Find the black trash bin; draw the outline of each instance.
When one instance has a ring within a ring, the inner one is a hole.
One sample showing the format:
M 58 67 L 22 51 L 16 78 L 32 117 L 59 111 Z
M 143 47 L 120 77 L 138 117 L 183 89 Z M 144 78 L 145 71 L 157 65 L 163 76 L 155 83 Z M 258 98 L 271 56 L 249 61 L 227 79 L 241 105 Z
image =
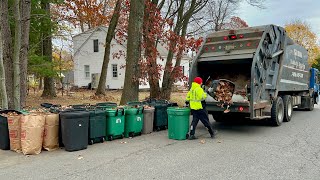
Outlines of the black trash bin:
M 21 112 L 13 110 L 4 110 L 0 111 L 0 148 L 0 149 L 5 150 L 10 150 L 10 141 L 9 136 L 8 121 L 7 117 L 1 115 L 2 114 L 7 114 L 11 112 L 14 112 L 18 114 L 22 114 Z
M 167 129 L 168 125 L 168 119 L 167 108 L 170 107 L 177 105 L 176 103 L 170 103 L 169 101 L 160 99 L 147 99 L 147 100 L 143 102 L 155 108 L 154 115 L 154 122 L 153 126 L 154 130 L 158 131 L 162 130 Z
M 86 149 L 88 145 L 88 139 L 89 119 L 90 113 L 91 112 L 82 110 L 69 109 L 64 111 L 60 112 L 61 126 L 62 140 L 62 144 L 63 142 L 66 151 L 75 151 L 79 150 Z

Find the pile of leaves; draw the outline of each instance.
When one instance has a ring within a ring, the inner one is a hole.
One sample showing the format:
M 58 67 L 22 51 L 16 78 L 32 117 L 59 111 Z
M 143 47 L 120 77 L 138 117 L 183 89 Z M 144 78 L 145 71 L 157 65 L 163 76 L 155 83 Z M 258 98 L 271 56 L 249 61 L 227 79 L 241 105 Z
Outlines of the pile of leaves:
M 224 109 L 224 105 L 227 104 L 227 109 L 224 111 L 225 113 L 230 112 L 229 108 L 232 103 L 232 97 L 235 90 L 235 84 L 231 81 L 223 79 L 218 80 L 214 80 L 210 78 L 205 83 L 206 88 L 211 88 L 214 90 L 211 92 L 209 92 L 209 95 L 213 97 L 216 101 L 222 103 L 217 105 Z
M 226 81 L 219 81 L 217 84 L 217 86 L 215 92 L 214 91 L 215 98 L 217 101 L 229 104 L 231 104 L 232 97 L 234 90 L 235 85 L 230 82 Z
M 0 115 L 4 117 L 15 116 L 19 116 L 19 114 L 15 112 L 9 112 L 5 113 L 3 113 Z

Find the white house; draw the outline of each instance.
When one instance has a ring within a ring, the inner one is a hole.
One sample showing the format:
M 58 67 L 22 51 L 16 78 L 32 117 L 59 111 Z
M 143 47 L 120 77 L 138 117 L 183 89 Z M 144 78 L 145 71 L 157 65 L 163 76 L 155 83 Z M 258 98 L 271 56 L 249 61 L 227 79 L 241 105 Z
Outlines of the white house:
M 74 85 L 79 87 L 86 86 L 92 82 L 92 78 L 99 77 L 101 70 L 103 62 L 104 52 L 104 46 L 105 40 L 107 33 L 107 28 L 103 26 L 98 27 L 79 34 L 73 37 L 74 49 Z M 120 50 L 125 53 L 126 51 L 126 45 L 122 45 L 118 43 L 114 38 L 111 43 L 111 47 L 110 60 L 107 73 L 106 88 L 109 89 L 122 89 L 124 84 L 125 74 L 125 68 L 121 67 L 125 64 L 125 57 L 121 55 L 120 59 L 116 58 L 113 58 L 113 54 L 119 52 Z M 190 57 L 184 56 L 180 65 L 183 66 L 185 76 L 189 76 L 189 67 Z M 163 47 L 159 47 L 158 50 L 162 58 L 166 59 L 167 54 L 167 50 Z M 149 88 L 149 84 L 145 85 L 140 85 L 140 89 Z M 158 58 L 158 63 L 164 65 L 165 65 L 165 61 L 163 61 Z M 185 82 L 177 82 L 176 85 L 183 85 Z

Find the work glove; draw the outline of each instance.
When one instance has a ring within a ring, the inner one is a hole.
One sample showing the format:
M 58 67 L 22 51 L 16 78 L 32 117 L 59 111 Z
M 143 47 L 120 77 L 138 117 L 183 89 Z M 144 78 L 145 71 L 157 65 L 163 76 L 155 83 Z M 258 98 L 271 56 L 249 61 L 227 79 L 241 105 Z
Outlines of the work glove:
M 189 101 L 185 101 L 185 106 L 188 107 L 189 107 Z
M 214 89 L 211 87 L 206 91 L 209 93 L 213 93 Z

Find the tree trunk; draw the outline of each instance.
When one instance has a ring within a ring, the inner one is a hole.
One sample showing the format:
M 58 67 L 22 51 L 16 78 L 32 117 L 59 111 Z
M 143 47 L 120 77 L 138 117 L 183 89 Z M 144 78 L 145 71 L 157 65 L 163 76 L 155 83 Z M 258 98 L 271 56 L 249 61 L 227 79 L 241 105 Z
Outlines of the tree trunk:
M 0 27 L 0 97 L 1 99 L 0 104 L 3 109 L 8 109 L 8 103 L 6 87 L 5 80 L 5 72 L 3 63 L 3 59 L 2 42 L 2 30 Z
M 173 69 L 172 66 L 173 51 L 169 49 L 169 54 L 167 59 L 162 86 L 161 93 L 161 98 L 169 100 L 171 96 L 173 86 L 175 78 L 174 76 L 181 64 L 182 54 L 183 56 L 183 51 L 181 48 L 177 53 L 175 66 L 174 64 Z M 189 20 L 196 10 L 196 0 L 192 0 L 190 7 L 185 13 L 183 13 L 184 9 L 184 4 L 182 3 L 179 10 L 177 24 L 174 31 L 177 35 L 179 35 L 183 38 L 185 38 L 187 31 Z M 176 40 L 173 45 L 176 46 Z M 185 42 L 179 42 L 183 44 Z M 202 8 L 204 7 L 203 5 Z
M 38 90 L 42 90 L 43 86 L 43 77 L 39 77 L 39 83 Z
M 14 72 L 13 85 L 14 86 L 13 90 L 14 96 L 14 109 L 20 110 L 21 106 L 20 101 L 20 59 L 21 39 L 22 34 L 21 29 L 20 4 L 19 0 L 15 0 L 14 3 L 14 10 L 15 30 L 14 46 L 13 63 L 13 68 Z
M 144 34 L 145 52 L 145 56 L 147 60 L 148 70 L 147 68 L 148 80 L 150 87 L 150 98 L 156 98 L 156 99 L 160 97 L 160 89 L 158 73 L 159 74 L 157 67 L 157 51 L 155 51 L 157 47 L 156 37 L 150 35 L 151 30 L 152 32 L 153 19 L 151 19 L 151 16 L 154 16 L 156 12 L 155 13 L 155 9 L 158 3 L 158 0 L 153 0 L 153 1 L 149 3 L 152 3 L 154 7 L 145 7 L 144 24 L 143 31 L 144 29 Z
M 43 56 L 45 56 L 47 60 L 51 62 L 52 60 L 52 37 L 51 26 L 47 32 L 44 32 L 44 38 L 42 43 L 43 49 Z M 44 97 L 53 98 L 51 97 L 56 97 L 56 94 L 54 84 L 54 79 L 55 78 L 47 76 L 49 77 L 44 77 L 44 88 L 43 92 L 41 96 Z M 42 2 L 42 8 L 47 11 L 47 15 L 50 19 L 51 12 L 50 14 L 50 3 L 44 0 L 44 2 Z
M 20 60 L 20 89 L 21 87 L 20 95 L 20 99 L 22 107 L 26 107 L 27 87 L 27 78 L 28 74 L 27 72 L 28 58 L 29 42 L 30 24 L 31 4 L 31 0 L 23 0 L 21 4 L 21 17 L 22 35 L 21 39 L 22 43 L 21 45 Z
M 8 1 L 9 0 L 2 0 L 1 2 L 0 0 L 1 7 L 0 12 L 1 28 L 3 48 L 3 62 L 5 71 L 6 79 L 5 77 L 6 83 L 6 87 L 8 103 L 8 107 L 9 109 L 13 109 L 14 108 L 13 103 L 13 59 L 12 55 L 13 53 L 11 32 L 9 22 Z
M 131 0 L 130 9 L 128 32 L 127 53 L 125 79 L 123 92 L 120 104 L 124 104 L 130 101 L 137 101 L 139 98 L 139 62 L 141 55 L 141 42 L 143 22 L 144 9 L 145 1 L 143 0 L 136 0 L 132 1 Z
M 174 51 L 172 49 L 177 45 L 177 41 L 172 41 L 174 42 L 170 42 L 169 46 L 170 46 L 166 62 L 165 67 L 163 78 L 162 86 L 161 91 L 160 97 L 163 99 L 165 99 L 169 100 L 170 98 L 171 93 L 172 89 L 170 81 L 171 81 L 172 77 L 173 65 L 172 63 L 174 55 Z M 182 24 L 184 20 L 184 7 L 185 1 L 183 0 L 180 5 L 178 11 L 178 16 L 176 25 L 174 29 L 174 33 L 178 35 L 180 35 L 180 31 Z
M 106 83 L 107 74 L 108 66 L 110 60 L 110 56 L 111 42 L 113 38 L 115 35 L 115 30 L 118 23 L 118 20 L 120 15 L 120 11 L 122 0 L 117 0 L 113 15 L 112 16 L 108 29 L 108 31 L 106 39 L 105 50 L 103 64 L 100 77 L 99 84 L 97 90 L 95 94 L 98 95 L 105 95 Z

